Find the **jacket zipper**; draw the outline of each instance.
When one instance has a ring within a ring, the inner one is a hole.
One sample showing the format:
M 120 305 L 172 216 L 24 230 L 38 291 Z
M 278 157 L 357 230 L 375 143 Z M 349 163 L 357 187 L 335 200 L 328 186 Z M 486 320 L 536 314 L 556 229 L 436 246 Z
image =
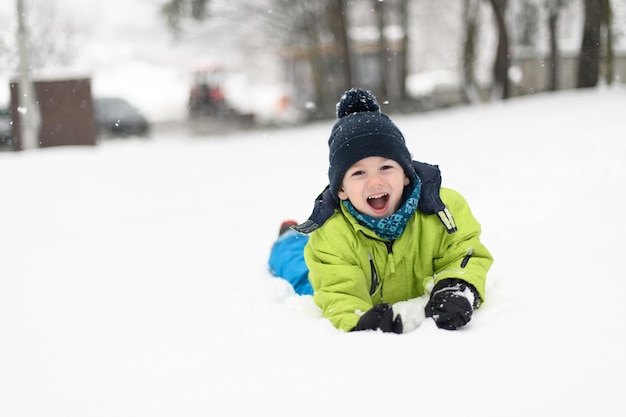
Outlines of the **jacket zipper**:
M 375 267 L 371 253 L 368 253 L 369 263 L 370 261 L 371 273 L 371 279 L 370 296 L 374 294 L 378 286 L 379 280 L 378 274 Z
M 381 282 L 381 281 L 376 269 L 371 253 L 368 252 L 368 257 L 370 265 L 371 271 L 371 278 L 370 295 L 374 294 L 379 284 L 383 284 Z M 394 241 L 381 241 L 384 243 L 387 250 L 388 257 L 388 261 L 390 265 L 391 273 L 395 273 L 395 261 L 393 251 L 393 245 Z M 381 301 L 383 297 L 383 289 L 381 285 Z M 365 234 L 363 236 L 373 239 Z
M 393 252 L 393 248 L 392 248 L 394 241 L 386 241 L 383 243 L 385 243 L 387 250 L 388 257 L 390 264 L 392 274 L 393 273 L 395 273 L 395 261 Z

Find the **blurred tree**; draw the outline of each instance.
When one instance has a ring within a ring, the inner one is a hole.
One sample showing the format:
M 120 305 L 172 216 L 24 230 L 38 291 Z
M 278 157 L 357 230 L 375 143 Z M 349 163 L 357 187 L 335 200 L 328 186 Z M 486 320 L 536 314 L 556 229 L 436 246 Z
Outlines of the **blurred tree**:
M 0 33 L 0 70 L 8 72 L 8 69 L 13 68 L 14 64 L 13 62 L 15 55 L 13 52 L 12 41 L 5 33 Z
M 608 86 L 612 84 L 614 76 L 614 62 L 613 39 L 613 31 L 612 16 L 613 14 L 610 0 L 604 0 L 602 21 L 605 29 L 606 48 L 605 52 L 606 56 L 606 62 L 605 81 Z
M 321 0 L 317 1 L 299 0 L 246 0 L 237 3 L 237 13 L 232 13 L 231 20 L 236 15 L 238 20 L 232 24 L 238 24 L 247 19 L 262 31 L 257 34 L 266 38 L 275 49 L 295 62 L 307 61 L 311 70 L 310 78 L 304 81 L 313 85 L 311 100 L 316 104 L 309 107 L 310 115 L 315 118 L 328 116 L 332 113 L 338 95 L 352 84 L 353 76 L 351 51 L 346 14 L 346 0 Z M 169 0 L 161 9 L 172 32 L 178 37 L 183 29 L 185 19 L 203 20 L 209 17 L 208 8 L 209 0 Z
M 56 3 L 42 0 L 31 1 L 31 11 L 28 16 L 30 29 L 30 64 L 33 68 L 38 69 L 57 66 L 62 67 L 70 65 L 75 58 L 77 31 L 75 26 L 72 21 L 65 16 L 59 13 Z
M 408 28 L 409 24 L 408 15 L 408 0 L 390 0 L 384 1 L 372 0 L 372 8 L 378 33 L 378 42 L 377 46 L 378 54 L 378 96 L 387 100 L 392 107 L 399 105 L 407 98 L 406 80 L 408 72 L 408 52 L 409 45 Z
M 517 16 L 515 16 L 512 29 L 517 32 L 516 39 L 516 44 L 530 53 L 535 54 L 537 50 L 540 20 L 539 19 L 539 6 L 535 0 L 523 0 L 518 6 L 519 11 Z
M 314 88 L 315 102 L 322 108 L 333 108 L 339 94 L 363 81 L 354 66 L 356 61 L 354 50 L 355 46 L 349 35 L 350 29 L 355 29 L 354 25 L 365 26 L 369 23 L 375 25 L 379 36 L 373 50 L 377 57 L 377 65 L 368 68 L 369 74 L 375 80 L 372 87 L 378 88 L 377 95 L 391 103 L 400 103 L 406 96 L 406 78 L 408 63 L 406 51 L 408 47 L 408 0 L 371 0 L 369 8 L 360 9 L 346 0 L 322 0 L 315 2 L 304 0 L 272 0 L 274 20 L 282 22 L 282 28 L 289 41 L 282 43 L 293 51 L 300 51 L 309 61 Z M 326 111 L 319 110 L 319 115 L 323 117 L 328 115 Z
M 372 10 L 374 10 L 376 17 L 376 22 L 378 30 L 378 51 L 379 73 L 379 87 L 378 96 L 381 98 L 389 99 L 388 87 L 389 77 L 389 59 L 390 47 L 388 46 L 385 34 L 385 29 L 386 25 L 385 18 L 387 2 L 376 0 L 372 0 Z
M 338 56 L 341 64 L 344 77 L 343 89 L 346 90 L 353 86 L 353 80 L 354 76 L 352 68 L 352 55 L 351 46 L 348 33 L 348 26 L 346 10 L 346 0 L 335 0 L 329 4 L 329 16 L 330 28 L 336 41 L 336 45 L 338 49 Z
M 314 118 L 322 118 L 334 115 L 334 106 L 339 95 L 352 85 L 354 78 L 352 63 L 352 51 L 348 33 L 348 26 L 345 0 L 322 0 L 313 2 L 306 0 L 270 0 L 273 9 L 271 26 L 279 25 L 275 35 L 283 50 L 295 61 L 307 60 L 310 70 L 310 80 L 313 86 L 312 99 L 316 108 L 309 108 L 310 116 Z
M 76 57 L 78 35 L 79 31 L 75 18 L 58 6 L 57 2 L 42 0 L 22 0 L 22 7 L 26 12 L 22 17 L 28 29 L 28 55 L 29 65 L 31 69 L 37 70 L 49 67 L 60 67 L 67 66 L 73 63 Z M 14 34 L 7 31 L 0 34 L 0 66 L 10 71 L 17 70 L 19 63 L 19 53 L 17 48 L 18 42 Z M 3 29 L 10 28 L 8 23 Z
M 509 42 L 505 17 L 506 8 L 507 4 L 507 0 L 489 0 L 493 10 L 498 33 L 498 40 L 496 56 L 493 71 L 493 77 L 492 97 L 505 99 L 509 97 L 510 92 L 508 75 L 511 59 L 509 51 Z
M 207 16 L 208 12 L 209 0 L 169 0 L 161 6 L 161 13 L 165 16 L 169 29 L 177 36 L 181 30 L 181 21 L 188 17 L 198 21 L 202 20 Z
M 399 53 L 401 53 L 399 70 L 400 90 L 400 99 L 403 101 L 407 100 L 408 96 L 407 87 L 407 79 L 409 71 L 409 61 L 408 57 L 409 45 L 409 38 L 408 34 L 409 30 L 409 25 L 408 16 L 409 10 L 408 6 L 409 0 L 400 0 L 400 5 L 399 14 L 401 18 L 401 32 L 402 30 L 401 47 Z
M 299 25 L 305 36 L 305 45 L 308 47 L 306 53 L 310 62 L 313 73 L 317 106 L 316 116 L 325 117 L 332 114 L 331 110 L 341 87 L 332 87 L 338 83 L 331 56 L 335 54 L 326 35 L 330 32 L 323 29 L 328 22 L 330 13 L 329 1 L 312 2 L 304 1 L 286 1 L 293 4 L 301 12 Z
M 584 0 L 584 8 L 585 18 L 584 22 L 582 43 L 579 58 L 577 85 L 578 88 L 587 88 L 596 86 L 599 78 L 600 52 L 601 39 L 600 34 L 604 12 L 605 0 Z
M 28 150 L 38 147 L 38 134 L 40 122 L 39 108 L 33 83 L 32 70 L 29 61 L 30 38 L 27 18 L 29 9 L 25 5 L 25 0 L 17 0 L 16 6 L 17 18 L 18 22 L 17 29 L 17 39 L 19 59 L 19 82 L 17 88 L 17 103 L 18 113 L 11 115 L 17 123 L 18 129 L 18 149 Z
M 480 9 L 480 0 L 465 0 L 464 9 L 464 15 L 465 35 L 463 43 L 463 62 L 462 67 L 463 75 L 462 79 L 463 81 L 462 86 L 464 97 L 466 103 L 474 103 L 480 101 L 479 90 L 476 84 L 474 67 L 476 56 L 476 38 L 478 30 L 479 15 Z
M 548 66 L 549 75 L 548 76 L 547 90 L 554 91 L 558 89 L 559 83 L 560 57 L 558 42 L 558 19 L 562 8 L 567 5 L 568 1 L 566 0 L 546 0 L 545 5 L 547 10 L 548 18 L 549 46 L 550 63 Z

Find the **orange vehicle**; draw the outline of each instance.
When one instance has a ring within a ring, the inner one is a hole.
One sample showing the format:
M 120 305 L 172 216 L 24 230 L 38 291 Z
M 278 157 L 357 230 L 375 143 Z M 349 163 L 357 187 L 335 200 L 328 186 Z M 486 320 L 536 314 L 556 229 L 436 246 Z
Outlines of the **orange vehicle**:
M 193 73 L 193 83 L 189 97 L 189 111 L 191 117 L 216 116 L 223 116 L 230 112 L 229 107 L 226 102 L 223 85 L 224 83 L 224 71 L 222 67 L 218 65 L 207 65 L 196 69 Z
M 254 115 L 240 112 L 229 103 L 227 93 L 225 88 L 227 73 L 221 65 L 215 64 L 211 64 L 196 67 L 192 73 L 193 77 L 192 86 L 190 90 L 188 107 L 191 126 L 195 132 L 202 133 L 222 132 L 250 128 L 255 126 Z

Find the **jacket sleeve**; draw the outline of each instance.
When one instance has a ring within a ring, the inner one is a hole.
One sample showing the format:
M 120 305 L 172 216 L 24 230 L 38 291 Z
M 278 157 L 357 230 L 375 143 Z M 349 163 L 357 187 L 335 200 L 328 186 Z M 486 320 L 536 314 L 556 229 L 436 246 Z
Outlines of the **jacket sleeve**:
M 485 301 L 485 287 L 487 273 L 493 262 L 493 258 L 488 250 L 480 240 L 481 226 L 472 213 L 465 199 L 455 191 L 442 188 L 441 193 L 442 199 L 449 209 L 453 216 L 457 226 L 457 231 L 442 238 L 438 255 L 434 260 L 434 268 L 435 272 L 434 279 L 434 284 L 446 278 L 459 278 L 473 285 L 480 296 L 481 301 Z
M 355 327 L 360 315 L 372 308 L 372 303 L 367 282 L 369 280 L 352 251 L 344 248 L 345 242 L 338 242 L 337 239 L 332 239 L 321 230 L 311 234 L 310 243 L 305 247 L 305 258 L 309 271 L 309 279 L 315 292 L 314 299 L 316 303 L 322 310 L 323 316 L 332 322 L 335 327 L 347 331 Z

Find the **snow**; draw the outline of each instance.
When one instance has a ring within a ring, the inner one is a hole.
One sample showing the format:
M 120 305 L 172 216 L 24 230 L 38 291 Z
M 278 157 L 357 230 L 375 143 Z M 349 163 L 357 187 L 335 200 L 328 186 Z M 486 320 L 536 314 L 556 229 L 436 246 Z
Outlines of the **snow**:
M 415 74 L 411 74 L 407 79 L 407 87 L 411 96 L 416 97 L 426 97 L 432 95 L 437 88 L 452 90 L 459 89 L 460 84 L 459 75 L 451 71 L 445 70 L 436 70 Z
M 0 153 L 0 190 L 4 220 L 0 230 L 0 417 L 269 416 L 509 416 L 614 415 L 621 407 L 626 345 L 621 303 L 623 236 L 626 230 L 621 214 L 626 180 L 626 92 L 623 87 L 546 94 L 472 107 L 394 117 L 416 159 L 441 165 L 444 185 L 462 192 L 483 226 L 483 240 L 496 258 L 488 279 L 486 300 L 466 329 L 454 332 L 440 330 L 423 317 L 423 298 L 396 306 L 410 332 L 400 335 L 373 332 L 341 333 L 323 318 L 310 297 L 297 297 L 286 283 L 268 274 L 267 258 L 282 219 L 305 219 L 327 179 L 327 143 L 332 121 L 279 130 L 265 129 L 218 136 L 194 136 L 185 129 L 156 130 L 150 139 L 107 140 L 94 147 L 64 147 Z M 184 120 L 192 52 L 172 43 L 154 13 L 155 1 L 69 2 L 73 5 L 70 15 L 80 20 L 78 44 L 85 49 L 77 65 L 91 75 L 95 95 L 123 95 L 155 121 Z M 268 96 L 280 94 L 279 88 L 234 74 L 235 84 L 249 92 L 243 104 L 270 108 Z M 0 104 L 9 96 L 0 88 Z M 2 3 L 2 17 L 11 5 Z
M 184 131 L 156 131 L 151 139 L 108 140 L 94 147 L 63 147 L 0 153 L 0 192 L 4 206 L 0 243 L 0 416 L 32 416 L 372 416 L 457 415 L 473 416 L 612 415 L 621 408 L 626 345 L 621 295 L 624 223 L 621 217 L 626 182 L 625 89 L 599 89 L 532 96 L 485 105 L 394 117 L 416 158 L 441 165 L 444 185 L 461 191 L 483 226 L 483 240 L 496 259 L 488 278 L 487 299 L 466 328 L 455 332 L 440 330 L 419 309 L 404 319 L 417 329 L 403 336 L 376 332 L 342 333 L 324 319 L 310 297 L 297 297 L 286 283 L 268 274 L 267 258 L 282 219 L 305 219 L 319 190 L 326 184 L 327 143 L 332 121 L 280 130 L 258 130 L 215 137 L 193 136 Z

